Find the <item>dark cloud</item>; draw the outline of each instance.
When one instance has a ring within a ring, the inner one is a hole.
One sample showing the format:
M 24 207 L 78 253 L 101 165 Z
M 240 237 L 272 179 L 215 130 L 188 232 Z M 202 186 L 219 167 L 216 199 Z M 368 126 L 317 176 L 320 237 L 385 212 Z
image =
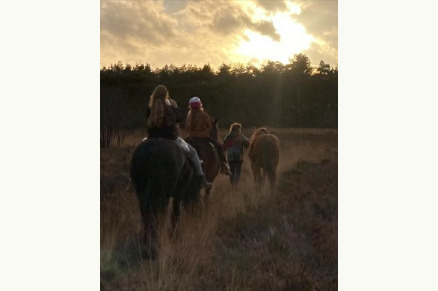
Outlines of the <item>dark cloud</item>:
M 266 21 L 262 22 L 255 23 L 252 25 L 253 29 L 263 35 L 269 36 L 270 37 L 274 40 L 276 41 L 280 41 L 280 36 L 276 31 L 275 27 L 274 27 L 272 22 Z
M 274 0 L 258 0 L 254 2 L 258 3 L 256 4 L 262 7 L 266 10 L 270 12 L 282 11 L 286 9 L 287 9 L 287 7 L 284 1 Z
M 228 14 L 226 15 L 219 15 L 215 17 L 212 21 L 211 25 L 211 29 L 215 31 L 216 32 L 227 35 L 228 34 L 234 33 L 241 30 L 249 25 L 251 22 L 250 18 L 246 15 L 232 15 Z
M 141 1 L 119 2 L 109 2 L 101 1 L 101 18 L 100 16 L 101 33 L 108 33 L 120 41 L 126 41 L 129 39 L 142 39 L 146 40 L 153 45 L 163 43 L 176 36 L 176 31 L 174 27 L 176 22 L 171 18 L 164 14 L 160 14 L 160 10 L 154 9 L 146 3 Z M 126 5 L 127 2 L 132 5 Z
M 213 31 L 226 35 L 234 33 L 239 33 L 243 32 L 246 28 L 250 29 L 264 35 L 268 36 L 277 41 L 280 41 L 280 36 L 277 32 L 271 21 L 265 21 L 253 22 L 248 14 L 243 10 L 239 7 L 234 7 L 228 6 L 227 9 L 223 9 L 224 7 L 219 11 L 216 12 L 212 17 L 212 21 L 210 26 Z

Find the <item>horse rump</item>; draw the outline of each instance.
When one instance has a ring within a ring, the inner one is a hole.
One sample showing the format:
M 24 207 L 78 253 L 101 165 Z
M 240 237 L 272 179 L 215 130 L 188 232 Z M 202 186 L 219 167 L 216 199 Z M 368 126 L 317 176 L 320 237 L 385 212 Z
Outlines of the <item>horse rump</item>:
M 194 181 L 194 174 L 193 167 L 189 162 L 185 152 L 173 140 L 157 138 L 150 138 L 142 141 L 135 149 L 132 156 L 130 168 L 130 177 L 138 199 L 142 218 L 144 226 L 143 242 L 152 249 L 156 249 L 157 222 L 165 214 L 170 198 L 174 198 L 172 216 L 173 225 L 175 225 L 180 215 L 180 202 L 186 207 L 196 207 L 197 202 L 199 201 L 200 185 Z
M 270 182 L 271 189 L 275 186 L 276 178 L 277 167 L 279 162 L 279 158 L 280 146 L 279 139 L 274 135 L 267 132 L 269 131 L 265 128 L 260 128 L 255 131 L 251 139 L 248 155 L 251 163 L 251 167 L 256 185 L 260 188 L 264 183 L 264 176 L 267 175 Z

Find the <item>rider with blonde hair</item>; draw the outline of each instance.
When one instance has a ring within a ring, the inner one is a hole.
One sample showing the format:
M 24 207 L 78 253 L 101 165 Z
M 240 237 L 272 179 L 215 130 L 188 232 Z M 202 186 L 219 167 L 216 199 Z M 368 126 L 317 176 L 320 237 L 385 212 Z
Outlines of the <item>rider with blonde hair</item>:
M 240 179 L 241 173 L 242 164 L 244 159 L 244 149 L 249 147 L 250 143 L 247 137 L 241 132 L 242 126 L 240 123 L 235 122 L 230 125 L 229 132 L 225 138 L 223 144 L 223 148 L 226 152 L 228 161 L 232 174 L 230 177 L 231 185 L 237 185 Z
M 177 123 L 182 122 L 184 118 L 184 115 L 181 109 L 173 99 L 170 99 L 168 90 L 164 85 L 159 85 L 154 90 L 150 98 L 149 105 L 146 110 L 146 121 L 148 129 L 148 138 L 164 138 L 174 140 L 186 153 L 188 157 L 193 163 L 195 171 L 195 179 L 199 181 L 203 187 L 212 186 L 206 182 L 205 175 L 202 169 L 200 160 L 195 149 L 189 144 L 184 141 L 179 135 L 179 128 Z
M 200 98 L 196 97 L 192 97 L 189 101 L 189 111 L 187 116 L 185 128 L 188 133 L 189 138 L 194 138 L 203 139 L 213 144 L 217 150 L 219 157 L 221 161 L 221 174 L 228 175 L 232 175 L 230 170 L 221 144 L 216 140 L 210 136 L 210 132 L 212 128 L 212 122 L 211 118 L 205 111 L 202 104 Z

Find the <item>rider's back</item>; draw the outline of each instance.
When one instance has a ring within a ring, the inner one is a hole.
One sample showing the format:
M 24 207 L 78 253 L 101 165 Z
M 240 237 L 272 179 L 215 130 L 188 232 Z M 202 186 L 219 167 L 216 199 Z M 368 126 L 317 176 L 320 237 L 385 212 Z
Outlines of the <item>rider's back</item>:
M 174 140 L 179 136 L 179 128 L 177 124 L 183 121 L 183 115 L 182 110 L 178 107 L 171 106 L 166 104 L 164 111 L 163 121 L 160 126 L 148 126 L 147 132 L 149 138 L 164 138 Z M 150 107 L 146 107 L 146 121 L 150 117 L 151 113 Z
M 187 117 L 186 124 L 186 130 L 190 138 L 191 137 L 209 137 L 212 126 L 211 119 L 209 115 L 205 112 L 200 110 L 191 110 Z

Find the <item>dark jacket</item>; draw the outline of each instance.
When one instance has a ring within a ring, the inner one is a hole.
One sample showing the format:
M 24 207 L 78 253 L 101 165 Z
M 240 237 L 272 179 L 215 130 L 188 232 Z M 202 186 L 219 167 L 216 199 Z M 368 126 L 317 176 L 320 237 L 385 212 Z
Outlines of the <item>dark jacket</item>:
M 160 127 L 148 127 L 147 131 L 149 138 L 165 138 L 169 139 L 174 140 L 179 136 L 179 127 L 177 123 L 183 122 L 184 115 L 181 108 L 168 105 L 166 105 L 165 110 L 165 114 L 163 122 L 164 126 Z M 146 120 L 148 119 L 151 113 L 150 107 L 147 107 L 146 112 Z
M 249 141 L 242 133 L 236 132 L 232 132 L 226 136 L 223 143 L 223 148 L 226 152 L 228 161 L 243 161 L 244 155 L 244 147 L 247 148 L 249 147 Z

